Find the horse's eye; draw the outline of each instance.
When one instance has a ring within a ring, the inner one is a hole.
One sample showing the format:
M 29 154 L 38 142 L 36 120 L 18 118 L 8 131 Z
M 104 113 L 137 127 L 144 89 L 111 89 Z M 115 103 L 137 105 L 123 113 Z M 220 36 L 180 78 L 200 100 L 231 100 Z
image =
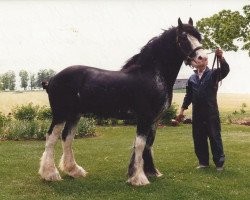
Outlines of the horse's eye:
M 184 42 L 187 38 L 187 36 L 186 32 L 183 32 L 179 34 L 179 40 Z
M 181 35 L 182 38 L 187 38 L 187 36 L 186 32 L 182 32 Z

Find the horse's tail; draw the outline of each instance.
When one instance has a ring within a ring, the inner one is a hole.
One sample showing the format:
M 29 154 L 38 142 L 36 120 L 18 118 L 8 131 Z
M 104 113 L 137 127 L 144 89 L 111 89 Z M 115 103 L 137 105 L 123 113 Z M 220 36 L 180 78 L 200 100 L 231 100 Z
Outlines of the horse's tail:
M 43 89 L 45 89 L 48 94 L 48 88 L 49 82 L 47 81 L 42 81 L 42 85 Z

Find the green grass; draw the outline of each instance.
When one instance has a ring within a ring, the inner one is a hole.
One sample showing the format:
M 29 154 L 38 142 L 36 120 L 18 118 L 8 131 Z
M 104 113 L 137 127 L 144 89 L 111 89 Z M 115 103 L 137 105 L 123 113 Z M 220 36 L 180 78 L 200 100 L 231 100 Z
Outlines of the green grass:
M 40 179 L 38 174 L 39 160 L 44 149 L 44 141 L 0 141 L 0 199 L 56 199 L 60 200 L 69 199 L 180 199 L 233 199 L 250 199 L 250 127 L 233 125 L 223 125 L 223 136 L 226 158 L 225 171 L 220 173 L 216 171 L 212 162 L 211 167 L 205 170 L 195 170 L 197 161 L 193 151 L 193 146 L 190 125 L 182 125 L 178 127 L 173 127 L 159 128 L 154 146 L 155 164 L 165 176 L 158 178 L 150 178 L 151 184 L 143 187 L 133 187 L 125 183 L 128 163 L 130 158 L 135 129 L 134 127 L 118 127 L 98 128 L 99 136 L 94 138 L 78 139 L 74 141 L 73 147 L 78 164 L 84 167 L 89 173 L 86 178 L 72 179 L 64 174 L 62 182 L 46 182 Z M 61 154 L 61 145 L 59 141 L 56 147 L 56 161 L 58 164 Z

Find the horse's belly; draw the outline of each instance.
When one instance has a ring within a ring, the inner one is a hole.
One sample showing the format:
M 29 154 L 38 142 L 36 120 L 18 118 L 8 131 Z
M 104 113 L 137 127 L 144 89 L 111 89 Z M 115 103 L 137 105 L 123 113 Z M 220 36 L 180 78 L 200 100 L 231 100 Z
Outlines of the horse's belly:
M 127 108 L 122 108 L 114 107 L 103 105 L 97 105 L 99 104 L 93 105 L 93 104 L 91 105 L 83 105 L 82 113 L 84 113 L 93 114 L 97 116 L 109 118 L 126 119 L 131 119 L 135 117 L 135 113 L 131 110 Z
M 117 118 L 121 119 L 121 118 L 125 119 L 130 118 L 134 116 L 134 113 L 128 102 L 125 97 L 122 97 L 122 95 L 109 93 L 97 90 L 95 93 L 90 94 L 87 92 L 83 93 L 80 98 L 80 103 L 81 113 L 91 113 L 99 116 Z

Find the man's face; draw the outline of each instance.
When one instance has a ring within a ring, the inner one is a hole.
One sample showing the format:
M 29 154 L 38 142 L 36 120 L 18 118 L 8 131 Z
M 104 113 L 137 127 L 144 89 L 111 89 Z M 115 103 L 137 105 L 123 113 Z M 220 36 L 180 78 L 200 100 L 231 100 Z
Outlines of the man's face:
M 197 69 L 201 69 L 205 68 L 208 64 L 208 58 L 206 57 L 199 57 L 191 61 L 192 68 L 193 67 Z

